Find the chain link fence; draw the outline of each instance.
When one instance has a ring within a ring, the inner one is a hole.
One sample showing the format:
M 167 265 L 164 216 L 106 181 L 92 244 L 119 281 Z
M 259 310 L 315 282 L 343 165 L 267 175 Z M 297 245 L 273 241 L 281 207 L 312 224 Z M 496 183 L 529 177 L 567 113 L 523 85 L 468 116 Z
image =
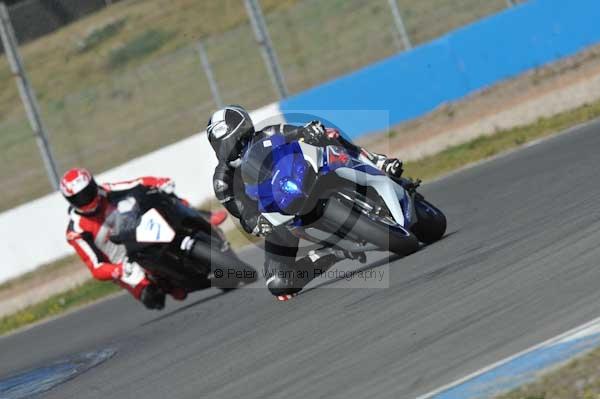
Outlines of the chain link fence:
M 66 95 L 56 95 L 52 89 L 38 92 L 43 118 L 49 130 L 49 138 L 60 172 L 75 165 L 87 167 L 97 173 L 189 136 L 201 130 L 217 105 L 201 61 L 197 39 L 191 37 L 188 43 L 168 53 L 149 57 L 147 62 L 110 68 L 92 84 L 81 87 L 74 86 Z M 289 0 L 289 5 L 266 13 L 265 20 L 289 90 L 293 94 L 404 50 L 405 45 L 395 23 L 389 0 Z M 221 99 L 224 103 L 238 103 L 250 108 L 260 107 L 278 99 L 248 21 L 225 32 L 200 39 Z M 17 107 L 12 112 L 0 113 L 0 181 L 3 187 L 10 187 L 0 199 L 0 210 L 4 210 L 52 191 L 33 136 L 21 107 Z M 410 43 L 416 45 L 431 40 L 453 29 L 508 7 L 506 0 L 396 0 Z M 22 49 L 25 64 L 62 62 L 68 66 L 70 59 L 54 59 L 52 54 L 37 55 L 46 37 L 42 37 Z M 71 87 L 71 76 L 66 73 L 62 76 L 53 76 L 55 87 Z M 12 79 L 5 66 L 6 60 L 0 58 L 0 82 Z M 32 73 L 33 89 L 41 78 Z M 112 51 L 107 57 L 116 57 Z

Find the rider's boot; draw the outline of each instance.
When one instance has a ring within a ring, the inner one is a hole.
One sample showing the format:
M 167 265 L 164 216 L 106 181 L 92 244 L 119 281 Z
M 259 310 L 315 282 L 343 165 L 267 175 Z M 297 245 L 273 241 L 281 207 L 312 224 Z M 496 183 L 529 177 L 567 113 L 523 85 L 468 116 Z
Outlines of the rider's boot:
M 149 309 L 162 310 L 165 305 L 165 294 L 160 288 L 153 284 L 150 284 L 144 288 L 142 292 L 140 297 L 140 301 Z
M 267 281 L 267 286 L 276 299 L 280 301 L 287 301 L 298 295 L 302 288 L 315 278 L 320 276 L 336 263 L 339 261 L 349 259 L 357 260 L 362 263 L 366 263 L 366 254 L 363 252 L 352 252 L 340 249 L 329 248 L 315 250 L 311 250 L 307 256 L 297 261 L 294 266 L 294 270 L 288 272 L 294 278 L 284 279 L 283 277 L 287 272 L 277 271 L 280 273 L 271 273 L 271 277 Z

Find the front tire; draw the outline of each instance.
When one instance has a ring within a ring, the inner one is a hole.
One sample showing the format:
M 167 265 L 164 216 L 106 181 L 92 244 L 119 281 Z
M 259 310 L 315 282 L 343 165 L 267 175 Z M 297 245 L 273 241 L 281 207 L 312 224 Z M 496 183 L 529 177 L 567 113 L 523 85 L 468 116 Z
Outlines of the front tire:
M 422 243 L 426 244 L 431 244 L 441 239 L 445 233 L 447 225 L 447 221 L 445 216 L 442 211 L 427 201 L 423 197 L 415 198 L 415 209 L 417 216 L 417 223 L 414 224 L 411 230 Z

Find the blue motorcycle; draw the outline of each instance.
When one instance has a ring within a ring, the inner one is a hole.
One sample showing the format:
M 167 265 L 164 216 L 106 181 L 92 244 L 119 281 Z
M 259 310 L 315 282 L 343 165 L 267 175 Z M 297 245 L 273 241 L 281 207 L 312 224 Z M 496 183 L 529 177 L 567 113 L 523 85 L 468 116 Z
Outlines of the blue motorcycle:
M 300 141 L 288 142 L 282 135 L 256 136 L 249 144 L 242 161 L 241 171 L 247 195 L 258 202 L 259 209 L 263 216 L 275 226 L 283 226 L 300 238 L 325 246 L 335 247 L 354 253 L 373 251 L 389 251 L 402 256 L 418 251 L 420 243 L 430 244 L 442 238 L 446 229 L 446 218 L 440 210 L 425 200 L 423 196 L 415 191 L 409 192 L 377 168 L 365 157 L 340 146 L 317 147 Z

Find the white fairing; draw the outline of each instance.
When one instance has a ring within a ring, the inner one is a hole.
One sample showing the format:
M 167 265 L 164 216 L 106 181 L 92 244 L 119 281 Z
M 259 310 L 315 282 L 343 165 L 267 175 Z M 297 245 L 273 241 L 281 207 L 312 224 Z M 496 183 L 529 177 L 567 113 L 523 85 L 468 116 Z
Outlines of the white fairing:
M 262 215 L 274 226 L 278 226 L 286 223 L 294 219 L 294 216 L 284 215 L 280 213 L 272 212 L 274 213 L 263 213 Z
M 167 243 L 172 241 L 175 236 L 175 232 L 168 223 L 156 209 L 151 209 L 142 216 L 141 221 L 136 230 L 136 238 L 138 242 L 144 242 Z
M 303 153 L 304 158 L 313 168 L 315 172 L 318 172 L 323 163 L 322 161 L 323 153 L 323 149 L 303 142 L 298 142 Z
M 373 187 L 384 201 L 394 219 L 399 225 L 404 226 L 405 220 L 399 201 L 403 199 L 397 195 L 401 194 L 403 197 L 406 192 L 400 187 L 399 191 L 397 188 L 398 184 L 393 181 L 386 176 L 380 175 L 371 175 L 367 173 L 346 167 L 336 169 L 335 172 L 338 176 L 362 186 Z

